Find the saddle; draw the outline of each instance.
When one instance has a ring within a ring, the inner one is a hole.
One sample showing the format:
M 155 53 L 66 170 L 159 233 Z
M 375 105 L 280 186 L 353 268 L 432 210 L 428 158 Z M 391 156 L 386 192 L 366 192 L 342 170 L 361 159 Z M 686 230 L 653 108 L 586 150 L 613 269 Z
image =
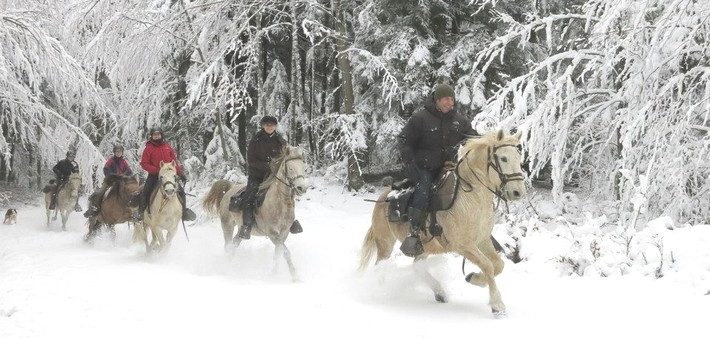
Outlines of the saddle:
M 47 193 L 54 192 L 58 193 L 66 184 L 67 181 L 65 180 L 58 183 L 56 179 L 50 179 L 49 183 L 43 187 L 42 191 L 43 193 Z
M 248 201 L 246 186 L 244 186 L 236 193 L 230 198 L 229 210 L 235 212 L 240 210 L 244 210 L 246 206 L 246 202 Z M 268 189 L 264 189 L 262 190 L 258 190 L 256 194 L 255 207 L 260 207 L 263 205 Z
M 443 170 L 437 179 L 435 184 L 431 187 L 431 191 L 429 205 L 427 210 L 432 216 L 432 224 L 436 223 L 434 218 L 435 212 L 450 209 L 454 202 L 457 194 L 459 182 L 458 177 L 453 170 Z M 386 199 L 388 203 L 388 218 L 390 222 L 404 222 L 408 221 L 407 211 L 414 191 L 414 182 L 406 179 L 392 184 L 391 190 Z

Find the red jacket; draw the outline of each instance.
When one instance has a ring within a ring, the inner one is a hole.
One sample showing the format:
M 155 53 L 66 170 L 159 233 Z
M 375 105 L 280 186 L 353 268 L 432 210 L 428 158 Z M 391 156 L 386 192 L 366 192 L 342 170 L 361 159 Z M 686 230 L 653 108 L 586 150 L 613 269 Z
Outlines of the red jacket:
M 182 176 L 183 172 L 182 169 L 178 163 L 178 161 L 174 151 L 170 145 L 164 140 L 159 144 L 151 140 L 147 142 L 144 150 L 142 154 L 140 165 L 145 170 L 151 175 L 159 175 L 160 163 L 162 161 L 166 163 L 173 161 L 175 161 L 176 165 L 177 174 Z

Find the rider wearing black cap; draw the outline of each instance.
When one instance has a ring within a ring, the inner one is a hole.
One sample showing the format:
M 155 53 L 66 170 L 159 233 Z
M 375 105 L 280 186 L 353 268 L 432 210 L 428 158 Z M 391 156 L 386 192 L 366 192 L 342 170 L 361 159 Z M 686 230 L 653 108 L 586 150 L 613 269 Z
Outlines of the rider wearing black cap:
M 56 196 L 58 191 L 65 185 L 69 177 L 73 173 L 79 173 L 79 168 L 77 162 L 74 161 L 76 153 L 71 150 L 67 151 L 65 159 L 59 161 L 52 169 L 56 176 L 56 183 L 54 192 L 52 193 L 51 200 L 49 208 L 51 210 L 55 209 L 57 200 Z M 75 211 L 79 212 L 83 210 L 78 203 L 78 199 L 75 207 Z
M 288 145 L 279 132 L 276 132 L 278 121 L 275 117 L 266 115 L 260 121 L 261 129 L 252 138 L 248 146 L 247 156 L 248 164 L 248 182 L 245 191 L 242 196 L 242 208 L 243 222 L 237 236 L 243 239 L 249 239 L 251 231 L 256 222 L 254 212 L 257 193 L 260 185 L 270 173 L 270 165 L 272 159 L 280 157 L 284 147 Z M 291 227 L 291 233 L 298 233 L 302 232 L 302 228 L 296 219 Z M 230 207 L 230 210 L 235 211 L 234 207 Z

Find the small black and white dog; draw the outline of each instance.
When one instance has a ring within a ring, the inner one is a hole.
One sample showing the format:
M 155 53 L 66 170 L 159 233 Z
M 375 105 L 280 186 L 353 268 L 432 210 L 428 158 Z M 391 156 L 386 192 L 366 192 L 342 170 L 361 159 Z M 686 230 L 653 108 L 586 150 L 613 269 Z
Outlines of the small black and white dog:
M 16 223 L 17 219 L 17 214 L 18 214 L 16 209 L 8 209 L 5 215 L 5 218 L 3 223 L 7 225 L 14 224 Z

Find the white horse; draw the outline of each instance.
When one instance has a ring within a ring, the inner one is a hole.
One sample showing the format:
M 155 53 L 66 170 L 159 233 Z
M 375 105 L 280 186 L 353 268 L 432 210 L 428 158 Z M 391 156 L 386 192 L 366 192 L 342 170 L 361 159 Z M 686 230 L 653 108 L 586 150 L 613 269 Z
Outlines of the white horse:
M 424 259 L 427 255 L 454 252 L 461 255 L 478 266 L 482 272 L 469 274 L 466 279 L 470 284 L 489 288 L 489 304 L 496 315 L 504 315 L 505 307 L 495 281 L 495 276 L 502 272 L 504 263 L 495 250 L 490 236 L 494 223 L 494 200 L 496 196 L 508 201 L 514 201 L 522 199 L 526 192 L 521 169 L 521 156 L 517 148 L 520 140 L 520 133 L 513 136 L 506 135 L 501 131 L 467 141 L 459 150 L 459 161 L 456 168 L 456 172 L 460 180 L 456 200 L 450 209 L 436 212 L 437 223 L 443 228 L 443 236 L 432 237 L 430 233 L 423 235 L 424 253 L 414 260 Z M 390 222 L 387 215 L 389 206 L 385 201 L 390 191 L 388 188 L 379 198 L 372 215 L 372 224 L 364 240 L 361 255 L 361 269 L 367 267 L 373 255 L 377 254 L 377 262 L 390 257 L 396 240 L 402 241 L 408 234 L 409 224 L 405 222 Z M 437 301 L 446 303 L 447 297 L 439 282 L 426 270 L 417 269 L 433 292 Z
M 159 175 L 158 188 L 152 193 L 150 205 L 144 212 L 143 217 L 143 225 L 136 224 L 134 231 L 134 239 L 140 238 L 144 241 L 146 248 L 146 252 L 149 253 L 153 250 L 160 251 L 165 251 L 169 249 L 171 242 L 177 231 L 179 222 L 182 218 L 182 205 L 177 194 L 179 187 L 177 181 L 176 163 L 174 161 L 167 163 L 161 161 Z M 152 241 L 148 243 L 148 229 L 152 235 Z M 163 235 L 163 231 L 167 231 L 167 235 Z
M 298 276 L 290 256 L 290 251 L 284 244 L 289 234 L 289 230 L 295 219 L 295 196 L 304 194 L 308 188 L 308 182 L 305 176 L 305 164 L 302 152 L 299 148 L 285 146 L 282 157 L 272 160 L 271 167 L 271 175 L 261 184 L 260 190 L 268 189 L 262 206 L 255 209 L 255 215 L 256 223 L 251 234 L 257 236 L 266 236 L 275 244 L 274 270 L 278 269 L 278 256 L 282 255 L 286 261 L 293 280 L 298 281 Z M 237 185 L 225 180 L 221 180 L 214 183 L 203 201 L 203 208 L 212 215 L 219 214 L 221 222 L 225 244 L 225 250 L 233 252 L 241 242 L 241 238 L 234 236 L 234 227 L 242 224 L 242 212 L 230 212 L 229 205 L 231 197 L 243 188 L 244 184 Z
M 45 195 L 45 202 L 47 221 L 47 227 L 50 227 L 50 220 L 56 220 L 58 211 L 61 215 L 62 221 L 62 230 L 66 232 L 66 225 L 70 213 L 74 211 L 79 195 L 79 191 L 81 187 L 82 181 L 80 174 L 76 173 L 72 173 L 65 184 L 60 189 L 57 193 L 54 218 L 51 217 L 52 210 L 49 209 L 52 197 L 52 191 L 46 192 Z

